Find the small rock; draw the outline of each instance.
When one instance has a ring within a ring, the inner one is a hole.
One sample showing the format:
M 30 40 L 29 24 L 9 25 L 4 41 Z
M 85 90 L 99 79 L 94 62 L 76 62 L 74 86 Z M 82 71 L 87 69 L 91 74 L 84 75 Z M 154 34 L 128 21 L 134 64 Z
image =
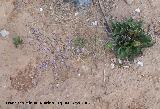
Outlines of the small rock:
M 111 69 L 114 69 L 115 68 L 115 64 L 113 63 L 111 63 Z
M 51 11 L 53 9 L 51 5 L 50 7 Z
M 93 27 L 94 26 L 97 26 L 98 25 L 98 21 L 96 21 L 92 22 Z
M 139 61 L 138 60 L 137 64 L 142 67 L 143 66 L 143 62 Z
M 81 74 L 78 74 L 78 76 L 81 76 Z
M 135 11 L 138 13 L 140 13 L 140 9 L 138 7 Z
M 132 4 L 134 0 L 125 0 L 125 2 L 129 5 L 131 5 Z
M 69 96 L 67 93 L 66 97 L 68 98 Z
M 9 34 L 9 32 L 4 29 L 0 31 L 1 36 L 4 37 L 8 36 Z
M 75 15 L 76 16 L 80 13 L 76 12 Z
M 57 88 L 59 85 L 60 84 L 56 84 Z
M 123 68 L 129 68 L 129 66 L 123 66 Z
M 143 74 L 140 76 L 144 77 L 146 75 Z
M 43 8 L 38 9 L 41 11 L 43 11 Z
M 122 64 L 122 60 L 120 59 L 118 59 L 118 63 L 121 64 Z

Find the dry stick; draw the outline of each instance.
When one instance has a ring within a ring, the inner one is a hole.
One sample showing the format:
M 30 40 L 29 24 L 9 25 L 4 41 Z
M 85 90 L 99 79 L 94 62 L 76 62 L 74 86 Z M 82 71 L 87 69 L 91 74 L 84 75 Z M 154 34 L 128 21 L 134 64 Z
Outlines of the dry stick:
M 98 1 L 99 10 L 105 22 L 105 28 L 106 26 L 105 31 L 107 32 L 107 36 L 110 37 L 111 35 L 110 36 L 111 30 L 109 26 L 108 21 L 109 19 L 106 18 L 104 12 L 102 8 L 102 2 L 99 0 Z M 106 86 L 105 81 L 106 83 L 106 79 L 105 75 L 106 77 L 106 72 L 104 68 L 103 73 L 103 78 L 104 86 Z M 109 81 L 109 76 L 108 79 Z
M 110 37 L 111 30 L 108 23 L 108 20 L 105 16 L 104 12 L 102 8 L 102 2 L 99 0 L 98 1 L 99 10 L 105 22 L 105 27 L 106 27 L 105 31 L 107 31 L 107 35 Z

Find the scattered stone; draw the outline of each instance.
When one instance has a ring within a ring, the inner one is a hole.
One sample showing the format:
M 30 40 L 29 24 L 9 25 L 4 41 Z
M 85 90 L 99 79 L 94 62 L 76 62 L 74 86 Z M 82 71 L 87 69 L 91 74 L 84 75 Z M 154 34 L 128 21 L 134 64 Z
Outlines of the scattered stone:
M 115 68 L 115 64 L 113 63 L 111 63 L 111 69 L 114 69 Z
M 134 0 L 125 0 L 125 2 L 129 5 L 131 5 L 132 4 Z
M 118 63 L 121 64 L 122 64 L 122 60 L 120 59 L 118 59 Z
M 97 26 L 98 25 L 98 21 L 95 21 L 91 23 L 93 26 Z
M 43 8 L 38 9 L 41 11 L 43 11 Z
M 137 64 L 142 67 L 143 67 L 143 62 L 139 61 L 138 60 Z
M 8 36 L 9 34 L 9 32 L 4 29 L 0 31 L 1 36 L 4 37 Z
M 57 88 L 59 85 L 60 84 L 56 84 Z
M 53 9 L 51 5 L 50 8 L 51 11 Z
M 129 66 L 123 66 L 123 68 L 129 68 Z
M 66 97 L 68 98 L 69 96 L 67 93 Z
M 76 12 L 75 15 L 76 16 L 80 13 Z
M 78 76 L 81 76 L 81 74 L 78 74 Z
M 139 8 L 138 7 L 135 11 L 135 12 L 140 13 L 141 12 Z

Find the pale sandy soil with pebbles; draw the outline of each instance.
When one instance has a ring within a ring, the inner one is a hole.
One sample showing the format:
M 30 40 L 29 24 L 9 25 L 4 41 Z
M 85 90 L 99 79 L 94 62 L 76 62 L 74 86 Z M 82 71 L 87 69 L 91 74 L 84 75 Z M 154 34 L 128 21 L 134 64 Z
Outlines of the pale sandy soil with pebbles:
M 96 0 L 92 5 L 84 10 L 78 10 L 70 3 L 64 3 L 60 0 L 0 0 L 0 30 L 4 29 L 10 32 L 7 37 L 0 37 L 0 109 L 160 109 L 160 37 L 160 0 L 133 0 L 132 4 L 128 4 L 123 0 L 100 0 L 101 7 L 104 12 L 105 16 L 114 18 L 120 20 L 130 17 L 143 20 L 145 29 L 147 31 L 151 34 L 156 43 L 153 47 L 145 49 L 143 56 L 135 60 L 142 62 L 144 66 L 138 66 L 137 62 L 131 64 L 126 67 L 111 66 L 115 57 L 112 53 L 103 50 L 101 44 L 103 43 L 102 39 L 107 39 L 107 35 L 105 31 L 103 16 L 99 10 Z M 75 36 L 80 36 L 89 39 L 88 46 L 79 53 L 74 54 L 71 41 Z M 23 45 L 17 48 L 13 44 L 11 39 L 15 36 L 20 36 L 24 41 Z M 39 104 L 28 104 L 26 103 L 7 105 L 5 101 L 24 102 L 31 101 L 35 101 Z M 49 100 L 56 103 L 48 105 L 39 102 L 44 102 Z M 93 42 L 96 37 L 97 41 L 95 46 Z M 58 104 L 58 102 L 64 102 L 63 105 Z M 71 104 L 64 104 L 65 102 L 69 102 Z M 74 103 L 80 101 L 80 104 Z

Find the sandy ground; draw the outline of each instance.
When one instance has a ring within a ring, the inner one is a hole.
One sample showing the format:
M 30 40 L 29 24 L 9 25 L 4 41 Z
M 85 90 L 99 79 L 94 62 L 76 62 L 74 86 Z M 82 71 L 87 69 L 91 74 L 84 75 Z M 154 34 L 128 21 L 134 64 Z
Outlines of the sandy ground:
M 144 20 L 145 26 L 144 24 L 145 30 L 151 34 L 156 42 L 154 46 L 145 50 L 143 56 L 136 59 L 144 63 L 144 66 L 139 66 L 135 63 L 126 66 L 127 68 L 115 66 L 114 70 L 111 68 L 111 64 L 115 56 L 108 51 L 104 51 L 102 45 L 101 47 L 102 39 L 107 39 L 104 24 L 103 26 L 104 20 L 99 10 L 96 0 L 95 0 L 91 7 L 84 10 L 75 8 L 71 3 L 63 3 L 62 1 L 52 0 L 0 0 L 0 30 L 5 29 L 11 33 L 6 38 L 0 37 L 0 109 L 160 109 L 160 47 L 160 41 L 159 37 L 160 33 L 160 0 L 133 0 L 131 6 L 122 0 L 103 0 L 100 2 L 105 15 L 114 19 L 121 20 L 129 17 Z M 73 47 L 71 41 L 76 36 L 84 37 L 90 40 L 90 41 L 86 48 L 80 53 L 73 53 Z M 24 40 L 24 44 L 16 49 L 11 41 L 14 36 L 19 36 Z M 5 104 L 10 101 L 17 102 L 26 102 L 30 101 L 34 102 L 38 102 L 38 104 L 19 103 L 11 104 Z M 43 103 L 49 101 L 56 103 L 48 105 Z M 92 25 L 94 21 L 98 21 L 98 25 Z M 140 12 L 134 11 L 139 8 Z M 94 42 L 97 38 L 96 46 Z M 65 104 L 65 102 L 69 102 L 71 104 Z M 60 104 L 61 101 L 63 105 Z

